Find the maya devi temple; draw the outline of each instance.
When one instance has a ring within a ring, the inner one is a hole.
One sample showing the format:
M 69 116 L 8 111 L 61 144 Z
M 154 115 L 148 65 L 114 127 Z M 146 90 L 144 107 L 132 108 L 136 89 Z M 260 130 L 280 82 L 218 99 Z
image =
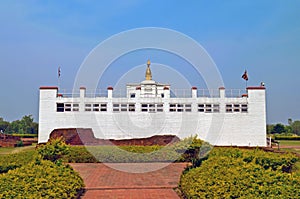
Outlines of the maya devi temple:
M 188 88 L 184 94 L 177 94 L 171 88 L 170 84 L 159 83 L 153 80 L 150 65 L 149 60 L 146 67 L 145 80 L 139 83 L 128 83 L 126 86 L 126 94 L 120 96 L 112 87 L 108 87 L 104 94 L 93 92 L 91 95 L 85 87 L 78 88 L 78 92 L 70 94 L 59 92 L 58 87 L 54 87 L 44 86 L 40 87 L 39 106 L 39 130 L 38 143 L 48 142 L 50 133 L 55 129 L 78 128 L 91 128 L 96 138 L 105 139 L 124 139 L 143 138 L 150 137 L 154 135 L 175 135 L 180 138 L 184 138 L 192 135 L 196 135 L 200 138 L 214 145 L 223 146 L 266 146 L 266 99 L 264 86 L 248 87 L 244 90 L 232 89 L 227 90 L 223 87 L 214 90 L 200 89 L 196 87 Z

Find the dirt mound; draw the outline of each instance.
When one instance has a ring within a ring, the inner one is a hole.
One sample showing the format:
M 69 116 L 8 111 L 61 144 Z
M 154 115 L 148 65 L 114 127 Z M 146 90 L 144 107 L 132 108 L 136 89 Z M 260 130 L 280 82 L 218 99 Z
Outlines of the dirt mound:
M 21 141 L 21 138 L 16 136 L 8 135 L 9 134 L 0 133 L 0 146 L 3 147 L 13 147 L 17 146 L 17 143 Z
M 173 135 L 156 135 L 146 138 L 123 139 L 121 140 L 107 139 L 103 139 L 95 138 L 93 131 L 89 128 L 68 128 L 64 129 L 56 129 L 52 131 L 50 135 L 50 139 L 53 138 L 57 138 L 62 137 L 64 138 L 66 143 L 72 145 L 119 145 L 117 146 L 124 145 L 139 145 L 144 146 L 159 145 L 164 146 L 168 144 L 176 142 L 180 140 L 177 136 Z

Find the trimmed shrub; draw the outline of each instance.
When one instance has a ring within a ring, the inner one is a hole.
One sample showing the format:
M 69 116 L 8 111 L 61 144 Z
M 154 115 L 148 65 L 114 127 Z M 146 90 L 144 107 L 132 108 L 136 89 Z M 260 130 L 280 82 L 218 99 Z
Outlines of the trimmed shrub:
M 16 134 L 14 133 L 11 135 L 23 138 L 37 138 L 38 136 L 38 134 Z
M 21 152 L 14 154 L 0 155 L 0 174 L 8 172 L 10 170 L 18 168 L 24 165 L 29 163 L 34 160 L 38 156 L 36 151 L 27 151 L 25 152 Z
M 152 146 L 143 146 L 145 147 L 137 146 L 139 147 L 131 146 L 132 147 L 124 146 L 98 146 L 96 147 L 88 147 L 88 151 L 93 155 L 95 156 L 95 158 L 101 162 L 116 163 L 142 162 L 172 162 L 176 160 L 181 157 L 179 156 L 182 155 L 178 153 L 170 147 L 164 147 L 159 150 L 158 150 L 152 151 L 152 148 Z M 147 153 L 148 150 L 153 152 L 148 152 Z
M 96 158 L 87 150 L 85 146 L 70 146 L 69 151 L 67 154 L 63 155 L 62 160 L 63 162 L 74 163 L 96 163 L 98 162 Z
M 58 165 L 53 163 L 49 161 L 37 159 L 36 160 L 22 167 L 12 170 L 5 174 L 0 175 L 0 198 L 67 198 L 75 198 L 81 190 L 84 185 L 82 180 L 78 174 L 72 168 L 67 165 Z
M 300 140 L 300 136 L 275 136 L 275 140 Z
M 174 162 L 174 161 L 178 162 L 195 161 L 199 159 L 204 155 L 211 149 L 209 145 L 195 137 L 191 137 L 183 140 L 179 142 L 165 146 L 160 146 L 156 145 L 152 146 L 85 146 L 71 146 L 69 149 L 68 154 L 62 156 L 62 160 L 65 162 L 72 162 L 76 163 L 89 162 L 89 163 L 96 162 L 108 162 L 110 163 L 117 162 Z
M 46 145 L 39 148 L 40 155 L 37 151 L 29 151 L 0 156 L 0 182 L 0 198 L 72 198 L 76 198 L 82 190 L 84 186 L 83 182 L 78 173 L 73 170 L 69 165 L 62 165 L 58 158 L 59 156 L 67 154 L 66 152 L 65 144 L 58 140 L 51 142 L 54 145 Z M 54 161 L 43 160 L 41 157 Z M 49 151 L 45 150 L 49 149 Z
M 282 155 L 264 152 L 260 150 L 245 150 L 225 148 L 215 148 L 209 155 L 208 159 L 202 162 L 201 166 L 190 170 L 181 176 L 180 187 L 186 198 L 299 198 L 300 194 L 300 177 L 299 173 L 291 173 L 291 170 L 285 171 L 284 167 L 292 167 L 298 159 L 292 155 Z

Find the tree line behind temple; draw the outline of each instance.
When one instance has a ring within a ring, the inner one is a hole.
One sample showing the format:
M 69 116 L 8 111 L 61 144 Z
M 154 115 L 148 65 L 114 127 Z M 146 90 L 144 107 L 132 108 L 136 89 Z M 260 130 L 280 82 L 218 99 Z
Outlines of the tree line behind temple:
M 5 121 L 1 116 L 0 119 L 0 132 L 8 134 L 38 134 L 38 123 L 34 121 L 32 115 L 24 115 L 21 120 L 11 121 L 13 122 Z M 267 127 L 267 134 L 271 134 L 292 135 L 299 135 L 300 137 L 300 121 L 293 121 L 292 119 L 288 119 L 288 125 L 280 124 L 282 123 L 272 124 L 268 124 Z
M 38 134 L 38 123 L 36 122 L 34 122 L 32 115 L 24 115 L 21 120 L 16 120 L 11 122 L 7 121 L 5 121 L 1 116 L 0 119 L 0 131 L 1 133 L 10 134 Z
M 292 119 L 288 119 L 288 125 L 280 124 L 282 123 L 272 124 L 268 124 L 267 127 L 267 133 L 270 134 L 279 134 L 289 136 L 296 135 L 300 136 L 300 121 L 293 121 Z

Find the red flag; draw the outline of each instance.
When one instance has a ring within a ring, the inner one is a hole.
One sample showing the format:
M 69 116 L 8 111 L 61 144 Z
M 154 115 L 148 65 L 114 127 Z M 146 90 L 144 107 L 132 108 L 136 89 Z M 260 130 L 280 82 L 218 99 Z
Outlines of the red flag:
M 58 79 L 61 75 L 61 70 L 59 66 L 58 71 Z
M 248 77 L 247 70 L 245 70 L 244 75 L 243 73 L 242 78 L 247 81 L 248 81 Z

